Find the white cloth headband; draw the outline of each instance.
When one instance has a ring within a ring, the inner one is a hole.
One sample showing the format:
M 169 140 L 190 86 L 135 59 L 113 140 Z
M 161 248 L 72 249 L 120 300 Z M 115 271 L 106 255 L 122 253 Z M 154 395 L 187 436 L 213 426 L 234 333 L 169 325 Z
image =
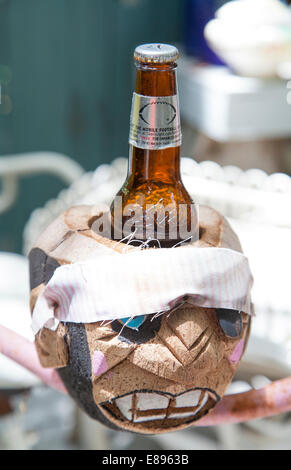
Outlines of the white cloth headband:
M 209 248 L 181 247 L 170 249 L 157 249 L 132 251 L 125 254 L 103 255 L 93 260 L 61 266 L 57 269 L 37 301 L 32 315 L 32 327 L 35 334 L 44 326 L 55 330 L 59 322 L 90 323 L 168 311 L 187 298 L 193 304 L 200 307 L 233 309 L 252 314 L 250 292 L 253 282 L 247 258 L 241 253 L 225 248 Z

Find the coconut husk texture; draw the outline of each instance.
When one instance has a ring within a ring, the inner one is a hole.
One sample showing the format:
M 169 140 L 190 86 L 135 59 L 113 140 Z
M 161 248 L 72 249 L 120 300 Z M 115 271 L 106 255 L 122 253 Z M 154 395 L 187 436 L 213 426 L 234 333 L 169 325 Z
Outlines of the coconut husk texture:
M 246 347 L 250 330 L 251 317 L 243 312 L 201 308 L 186 304 L 162 315 L 147 315 L 136 330 L 118 320 L 88 324 L 61 322 L 55 332 L 44 327 L 36 335 L 35 342 L 40 361 L 43 367 L 55 368 L 71 396 L 88 415 L 113 429 L 148 434 L 161 433 L 186 428 L 209 412 L 221 398 L 236 372 L 241 357 Z M 94 233 L 92 226 L 104 209 L 99 206 L 79 206 L 71 208 L 57 218 L 43 233 L 29 254 L 31 290 L 30 304 L 32 312 L 36 301 L 57 268 L 64 264 L 95 259 L 107 248 L 113 255 L 123 256 L 124 245 Z M 242 252 L 238 238 L 225 218 L 212 208 L 201 206 L 199 217 L 199 240 L 192 244 L 197 247 L 224 247 Z

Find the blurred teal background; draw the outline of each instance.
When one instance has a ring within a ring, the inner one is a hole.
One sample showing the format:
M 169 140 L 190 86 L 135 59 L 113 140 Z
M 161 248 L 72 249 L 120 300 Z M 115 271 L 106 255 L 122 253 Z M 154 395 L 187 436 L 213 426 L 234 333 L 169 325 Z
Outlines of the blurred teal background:
M 147 42 L 180 42 L 183 37 L 184 11 L 185 0 L 0 0 L 0 79 L 3 98 L 0 107 L 0 155 L 46 150 L 64 153 L 77 161 L 87 170 L 92 170 L 101 163 L 108 162 L 120 155 L 127 155 L 129 115 L 134 81 L 134 69 L 132 61 L 133 49 L 137 44 Z M 55 197 L 64 186 L 54 176 L 35 176 L 21 179 L 19 199 L 10 211 L 0 215 L 0 251 L 21 251 L 23 228 L 31 212 L 51 198 Z

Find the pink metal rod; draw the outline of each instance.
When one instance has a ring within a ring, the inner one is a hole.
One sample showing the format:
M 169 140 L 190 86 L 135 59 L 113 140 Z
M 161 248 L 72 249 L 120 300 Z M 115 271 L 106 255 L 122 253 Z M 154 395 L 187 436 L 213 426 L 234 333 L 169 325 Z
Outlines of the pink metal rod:
M 287 412 L 291 410 L 291 376 L 290 377 L 274 382 L 259 390 L 251 390 L 244 393 L 225 396 L 216 406 L 212 412 L 197 422 L 196 426 L 209 426 L 225 424 L 237 423 L 259 418 L 263 418 L 273 416 L 282 413 Z
M 242 422 L 258 418 L 268 417 L 289 411 L 291 411 L 291 376 L 282 380 L 276 381 L 259 390 L 251 390 L 245 393 L 225 396 L 210 413 L 195 424 L 197 426 L 209 426 Z M 30 342 L 14 332 L 0 325 L 0 352 L 9 358 L 13 360 L 33 373 L 49 386 L 58 390 L 64 393 L 68 393 L 55 370 L 43 368 L 40 364 L 34 343 Z
M 66 394 L 67 392 L 62 382 L 57 373 L 54 369 L 46 369 L 41 366 L 34 343 L 33 343 L 5 327 L 0 325 L 0 353 L 11 359 L 31 372 L 41 379 L 45 383 L 51 387 L 56 389 Z

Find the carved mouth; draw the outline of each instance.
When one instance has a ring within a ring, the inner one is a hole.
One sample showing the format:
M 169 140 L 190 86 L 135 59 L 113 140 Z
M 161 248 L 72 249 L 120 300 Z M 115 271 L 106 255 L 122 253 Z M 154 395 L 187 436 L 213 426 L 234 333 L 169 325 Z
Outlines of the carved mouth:
M 173 395 L 156 391 L 136 391 L 103 403 L 101 406 L 103 410 L 109 411 L 112 416 L 118 419 L 134 425 L 142 425 L 149 428 L 161 428 L 165 429 L 192 422 L 198 419 L 208 412 L 219 400 L 219 396 L 214 391 L 207 389 L 194 388 L 178 395 Z

